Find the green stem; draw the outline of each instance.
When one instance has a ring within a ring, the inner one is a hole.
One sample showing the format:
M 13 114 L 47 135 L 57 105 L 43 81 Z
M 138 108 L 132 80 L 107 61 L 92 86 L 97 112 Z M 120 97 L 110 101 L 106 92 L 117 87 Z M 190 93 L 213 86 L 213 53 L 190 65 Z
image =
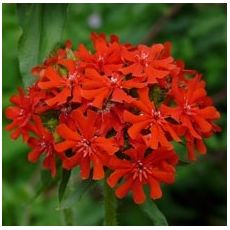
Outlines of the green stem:
M 116 198 L 114 194 L 114 192 L 109 186 L 106 181 L 107 177 L 107 175 L 104 181 L 104 202 L 105 214 L 104 225 L 107 226 L 115 226 L 117 225 L 116 216 L 116 208 L 117 206 L 116 202 Z
M 67 226 L 73 226 L 74 225 L 73 222 L 73 211 L 69 208 L 70 209 L 65 209 L 63 210 L 65 223 Z

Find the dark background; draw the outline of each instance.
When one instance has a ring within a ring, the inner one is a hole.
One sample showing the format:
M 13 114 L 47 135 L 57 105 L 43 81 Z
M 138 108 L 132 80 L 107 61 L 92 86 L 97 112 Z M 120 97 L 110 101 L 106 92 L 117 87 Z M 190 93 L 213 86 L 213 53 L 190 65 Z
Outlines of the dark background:
M 75 48 L 81 42 L 89 45 L 89 35 L 91 31 L 97 31 L 109 34 L 113 33 L 119 35 L 122 42 L 138 43 L 143 42 L 150 44 L 154 42 L 163 42 L 168 40 L 173 43 L 173 54 L 176 59 L 184 59 L 188 68 L 194 68 L 202 72 L 207 83 L 208 94 L 212 96 L 217 107 L 221 113 L 221 118 L 219 122 L 223 131 L 206 141 L 208 149 L 207 155 L 199 157 L 198 161 L 186 166 L 179 166 L 177 170 L 176 183 L 170 186 L 163 187 L 164 195 L 162 199 L 155 202 L 166 216 L 170 225 L 226 225 L 226 199 L 227 181 L 226 170 L 227 166 L 226 147 L 227 133 L 226 129 L 227 119 L 226 113 L 227 69 L 227 46 L 227 4 L 185 4 L 181 5 L 169 4 L 70 4 L 68 9 L 67 20 L 62 40 L 71 39 Z M 41 185 L 40 174 L 41 176 L 40 164 L 32 165 L 27 162 L 27 154 L 29 149 L 23 144 L 21 139 L 14 141 L 10 140 L 9 133 L 4 130 L 7 121 L 3 114 L 3 129 L 2 133 L 3 153 L 2 159 L 3 167 L 3 225 L 64 225 L 63 212 L 58 209 L 57 190 L 56 181 L 50 185 L 35 199 Z M 21 31 L 18 23 L 15 4 L 3 4 L 3 84 L 2 88 L 3 110 L 9 105 L 9 98 L 22 83 L 19 71 L 17 49 L 17 44 Z M 95 184 L 83 192 L 80 199 L 66 198 L 66 205 L 72 206 L 74 225 L 103 225 L 103 200 L 100 182 Z M 118 202 L 118 219 L 119 225 L 152 225 L 151 221 L 129 197 Z M 77 175 L 73 175 L 67 194 L 74 194 L 78 197 L 81 184 Z

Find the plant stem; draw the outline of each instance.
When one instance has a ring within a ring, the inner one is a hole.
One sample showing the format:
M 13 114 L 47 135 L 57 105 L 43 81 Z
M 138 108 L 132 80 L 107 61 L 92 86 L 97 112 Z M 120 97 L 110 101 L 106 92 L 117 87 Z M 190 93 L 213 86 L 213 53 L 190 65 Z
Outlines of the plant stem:
M 104 225 L 107 226 L 115 226 L 117 225 L 116 216 L 116 206 L 117 208 L 116 198 L 114 194 L 114 192 L 109 186 L 106 181 L 107 177 L 107 175 L 104 180 L 104 202 L 105 214 Z M 105 174 L 108 175 L 108 174 L 109 173 Z
M 63 210 L 65 224 L 68 226 L 73 226 L 74 225 L 73 222 L 73 210 L 70 208 L 66 209 Z

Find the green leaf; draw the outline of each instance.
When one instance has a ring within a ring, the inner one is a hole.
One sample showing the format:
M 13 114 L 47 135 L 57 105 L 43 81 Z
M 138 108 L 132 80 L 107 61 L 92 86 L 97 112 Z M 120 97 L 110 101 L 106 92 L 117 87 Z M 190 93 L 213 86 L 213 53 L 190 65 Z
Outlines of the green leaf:
M 50 185 L 51 185 L 51 184 L 54 180 L 51 175 L 50 172 L 51 171 L 46 170 L 42 170 L 41 172 L 41 176 L 42 186 L 47 187 Z
M 177 166 L 187 166 L 192 164 L 192 162 L 183 160 L 179 160 Z
M 47 170 L 42 170 L 41 173 L 41 183 L 39 187 L 36 191 L 32 198 L 30 199 L 29 200 L 27 204 L 25 205 L 32 205 L 33 203 L 44 191 L 50 187 L 50 186 L 55 185 L 57 179 L 52 178 L 52 177 L 49 171 Z
M 107 170 L 106 177 L 104 180 L 104 204 L 105 210 L 104 225 L 107 226 L 116 226 L 117 224 L 116 216 L 117 202 L 114 192 L 114 191 L 107 183 L 107 179 L 109 174 L 109 170 L 108 172 Z
M 168 226 L 168 224 L 166 218 L 163 213 L 159 210 L 156 204 L 151 200 L 147 200 L 144 204 L 140 205 L 140 208 L 143 209 L 141 210 L 147 214 L 147 215 L 152 221 L 155 226 Z
M 43 61 L 45 57 L 47 57 L 50 52 L 56 45 L 61 40 L 66 16 L 66 12 L 67 4 L 17 4 L 17 10 L 19 22 L 22 29 L 22 34 L 19 40 L 18 48 L 19 54 L 19 64 L 20 70 L 23 80 L 24 86 L 27 87 L 34 83 L 35 78 L 31 76 L 31 69 Z
M 62 210 L 71 208 L 74 205 L 81 200 L 81 199 L 90 189 L 91 188 L 96 185 L 94 181 L 88 180 L 84 180 L 74 186 L 76 186 L 76 189 L 66 198 L 62 201 L 61 205 L 56 209 L 58 210 Z
M 71 170 L 67 170 L 63 169 L 62 174 L 62 179 L 60 184 L 59 187 L 58 193 L 59 203 L 62 201 L 67 185 L 70 178 L 71 172 Z

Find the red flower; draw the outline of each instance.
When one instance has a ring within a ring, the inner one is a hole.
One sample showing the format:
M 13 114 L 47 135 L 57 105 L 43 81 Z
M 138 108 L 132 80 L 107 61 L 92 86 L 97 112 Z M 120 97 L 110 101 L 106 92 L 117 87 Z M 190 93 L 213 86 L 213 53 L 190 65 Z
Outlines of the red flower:
M 212 132 L 213 126 L 212 121 L 221 118 L 219 113 L 214 106 L 211 105 L 212 103 L 206 95 L 205 85 L 204 81 L 201 81 L 201 75 L 197 75 L 192 79 L 187 81 L 184 88 L 175 87 L 173 95 L 177 104 L 179 105 L 178 109 L 180 114 L 180 119 L 183 125 L 187 128 L 190 133 L 194 138 L 201 139 L 201 135 L 198 133 L 203 133 L 203 134 L 207 133 Z
M 205 82 L 200 80 L 202 76 L 197 74 L 193 79 L 186 81 L 184 87 L 180 87 L 177 85 L 173 90 L 173 96 L 175 100 L 178 105 L 178 109 L 179 117 L 181 123 L 186 129 L 187 134 L 184 133 L 186 140 L 186 144 L 188 151 L 190 160 L 195 160 L 194 145 L 200 153 L 206 153 L 206 148 L 202 140 L 202 136 L 210 136 L 212 132 L 218 131 L 220 129 L 212 122 L 215 120 L 220 118 L 220 114 L 212 104 L 211 100 L 206 95 Z
M 142 81 L 146 81 L 151 84 L 153 83 L 157 83 L 159 78 L 160 79 L 164 78 L 170 74 L 170 71 L 176 68 L 176 66 L 173 62 L 173 58 L 170 56 L 169 51 L 170 46 L 168 42 L 163 45 L 161 44 L 156 44 L 151 47 L 148 47 L 144 45 L 138 45 L 137 49 L 133 51 L 128 51 L 124 48 L 122 55 L 125 60 L 129 63 L 127 67 L 122 68 L 122 72 L 127 75 L 131 73 L 135 77 L 141 77 Z
M 79 49 L 76 53 L 76 56 L 80 57 L 80 60 L 84 63 L 87 68 L 92 68 L 96 69 L 99 73 L 106 74 L 110 74 L 115 71 L 116 71 L 122 67 L 122 63 L 120 53 L 120 49 L 119 40 L 115 39 L 111 35 L 111 42 L 107 42 L 104 34 L 99 35 L 95 33 L 91 33 L 91 39 L 93 42 L 95 50 L 95 54 L 91 54 L 82 43 L 79 47 Z
M 207 96 L 205 88 L 205 81 L 201 80 L 201 76 L 196 70 L 186 70 L 183 62 L 174 60 L 170 53 L 171 43 L 155 44 L 149 47 L 141 44 L 136 46 L 129 44 L 121 44 L 118 37 L 112 35 L 108 42 L 104 34 L 91 33 L 91 39 L 95 48 L 92 54 L 84 45 L 80 45 L 78 51 L 73 51 L 71 42 L 67 41 L 64 48 L 59 49 L 52 53 L 42 64 L 32 68 L 32 73 L 37 76 L 37 80 L 26 95 L 23 90 L 19 88 L 19 94 L 11 97 L 11 101 L 14 105 L 6 108 L 6 117 L 13 121 L 5 128 L 12 131 L 11 137 L 15 139 L 21 134 L 32 149 L 28 156 L 28 160 L 36 163 L 41 156 L 44 160 L 42 165 L 50 171 L 53 177 L 56 173 L 56 158 L 60 157 L 63 169 L 71 170 L 79 165 L 82 179 L 90 178 L 91 167 L 94 181 L 104 178 L 104 167 L 114 170 L 107 181 L 111 187 L 116 187 L 116 196 L 123 198 L 131 190 L 135 203 L 139 204 L 145 201 L 144 185 L 150 186 L 150 195 L 152 199 L 159 199 L 162 195 L 160 183 L 174 183 L 175 169 L 178 159 L 173 149 L 173 142 L 185 141 L 189 160 L 196 159 L 195 150 L 202 154 L 206 154 L 206 147 L 202 139 L 210 136 L 221 129 L 213 122 L 220 118 L 220 114 L 213 105 L 212 99 Z M 43 119 L 46 126 L 41 124 Z
M 123 89 L 125 86 L 124 76 L 120 75 L 122 74 L 115 73 L 110 76 L 105 75 L 101 75 L 94 69 L 86 69 L 84 79 L 82 82 L 82 88 L 81 93 L 82 97 L 87 99 L 88 100 L 92 101 L 92 105 L 97 108 L 101 109 L 103 106 L 104 102 L 110 100 L 110 96 L 112 101 L 119 102 L 132 102 L 133 98 L 126 93 Z M 135 87 L 134 83 L 132 87 Z
M 21 135 L 22 135 L 25 142 L 28 138 L 28 132 L 30 129 L 30 124 L 31 117 L 36 111 L 38 104 L 39 106 L 40 100 L 45 96 L 36 90 L 36 86 L 29 88 L 29 92 L 28 95 L 25 94 L 22 88 L 18 89 L 19 94 L 15 95 L 10 98 L 11 103 L 15 104 L 15 106 L 10 106 L 6 109 L 5 114 L 7 118 L 12 120 L 12 123 L 6 126 L 7 131 L 8 130 L 12 130 L 11 138 L 16 139 Z
M 139 138 L 140 134 L 150 148 L 156 149 L 160 146 L 170 149 L 173 147 L 166 135 L 169 134 L 172 139 L 176 141 L 181 141 L 177 134 L 171 126 L 171 125 L 167 118 L 172 118 L 177 121 L 178 116 L 174 108 L 171 108 L 163 104 L 158 108 L 155 107 L 154 103 L 150 101 L 148 94 L 149 90 L 148 88 L 138 89 L 139 100 L 132 103 L 142 112 L 140 114 L 136 115 L 127 111 L 124 112 L 124 120 L 133 124 L 128 130 L 128 135 L 133 139 Z M 147 130 L 148 134 L 146 135 L 142 135 L 142 130 Z
M 65 66 L 68 71 L 67 75 L 62 76 L 57 72 L 59 71 L 50 66 L 45 69 L 44 75 L 39 82 L 38 85 L 41 89 L 50 90 L 55 95 L 45 101 L 50 106 L 62 105 L 62 104 L 66 103 L 68 98 L 72 96 L 72 101 L 75 102 L 80 102 L 81 100 L 79 83 L 78 83 L 80 75 L 79 71 L 77 68 L 77 63 L 74 61 L 70 59 L 63 59 L 58 62 L 58 64 Z
M 95 124 L 97 119 L 97 115 L 94 111 L 90 110 L 87 111 L 87 116 L 84 116 L 81 110 L 77 109 L 72 112 L 72 116 L 75 122 L 75 127 L 69 127 L 65 124 L 61 124 L 57 127 L 57 131 L 60 136 L 64 139 L 63 142 L 56 144 L 55 148 L 59 152 L 63 152 L 67 150 L 72 150 L 72 153 L 70 157 L 66 156 L 63 162 L 63 167 L 67 169 L 71 169 L 76 166 L 80 164 L 81 172 L 81 177 L 84 179 L 88 179 L 90 172 L 90 163 L 92 162 L 94 167 L 93 174 L 93 179 L 98 180 L 104 178 L 104 171 L 103 167 L 105 164 L 109 155 L 113 155 L 118 149 L 118 148 L 112 139 L 108 139 L 104 137 L 96 135 L 98 130 Z
M 51 99 L 47 99 L 46 102 L 49 106 L 60 105 L 66 103 L 67 99 L 67 98 L 71 96 L 71 88 L 70 83 L 68 80 L 68 79 L 62 77 L 54 68 L 55 67 L 47 67 L 49 68 L 45 69 L 44 77 L 40 80 L 38 84 L 39 88 L 44 89 L 55 89 L 54 94 L 55 92 L 54 96 L 51 97 Z
M 74 102 L 81 102 L 80 87 L 81 78 L 82 72 L 83 71 L 80 63 L 69 59 L 62 59 L 57 63 L 65 67 L 68 71 L 68 77 L 67 75 L 68 81 L 69 81 L 72 88 L 72 97 L 71 101 Z
M 128 156 L 129 160 L 122 160 L 115 157 L 115 156 L 111 158 L 110 162 L 110 166 L 114 171 L 110 176 L 107 181 L 110 186 L 113 187 L 123 178 L 120 186 L 116 189 L 115 193 L 118 198 L 122 198 L 127 195 L 128 191 L 132 191 L 133 198 L 136 204 L 142 204 L 145 200 L 145 194 L 143 190 L 143 186 L 147 183 L 150 187 L 150 195 L 152 199 L 158 199 L 162 197 L 162 192 L 160 186 L 161 182 L 169 184 L 174 182 L 175 172 L 174 166 L 177 162 L 178 158 L 174 151 L 169 151 L 161 148 L 150 153 L 146 156 L 146 147 L 142 145 L 136 145 L 135 148 L 132 148 L 125 151 L 124 154 Z
M 185 136 L 187 152 L 188 152 L 188 159 L 191 160 L 196 160 L 195 148 L 200 154 L 206 154 L 206 152 L 207 150 L 205 145 L 202 139 L 197 139 L 193 137 L 190 133 L 186 133 Z
M 28 144 L 32 149 L 32 150 L 28 155 L 28 160 L 33 163 L 37 162 L 41 155 L 44 154 L 45 156 L 43 163 L 44 167 L 51 171 L 51 175 L 54 176 L 56 175 L 56 161 L 55 163 L 56 152 L 54 149 L 54 139 L 52 133 L 49 132 L 43 125 L 39 116 L 33 116 L 34 123 L 33 130 L 36 134 L 36 138 L 31 136 L 28 140 Z

